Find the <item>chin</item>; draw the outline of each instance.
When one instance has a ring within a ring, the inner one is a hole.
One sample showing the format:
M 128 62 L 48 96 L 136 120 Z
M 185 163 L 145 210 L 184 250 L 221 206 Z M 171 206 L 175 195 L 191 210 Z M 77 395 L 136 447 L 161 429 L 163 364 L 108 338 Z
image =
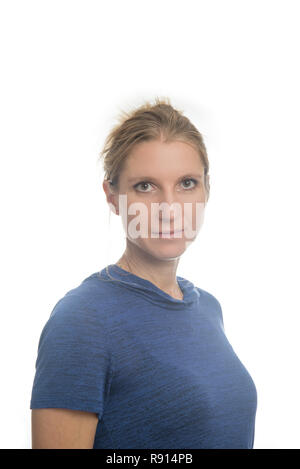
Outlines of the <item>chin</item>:
M 185 240 L 181 240 L 174 243 L 174 242 L 170 241 L 165 241 L 153 242 L 140 247 L 145 250 L 154 257 L 161 260 L 166 259 L 175 259 L 180 257 L 186 250 L 189 244 Z

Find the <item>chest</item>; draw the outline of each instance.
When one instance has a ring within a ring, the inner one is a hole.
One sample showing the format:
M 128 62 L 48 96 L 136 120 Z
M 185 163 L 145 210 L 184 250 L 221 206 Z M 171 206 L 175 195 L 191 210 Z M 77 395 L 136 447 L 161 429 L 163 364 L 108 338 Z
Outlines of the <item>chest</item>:
M 221 324 L 217 319 L 203 316 L 199 314 L 163 321 L 156 320 L 152 318 L 141 323 L 137 321 L 123 323 L 122 333 L 114 344 L 115 357 L 114 364 L 115 371 L 111 391 L 113 397 L 118 395 L 118 402 L 123 402 L 127 407 L 146 406 L 151 406 L 151 413 L 156 412 L 161 416 L 164 412 L 169 415 L 174 406 L 181 410 L 186 419 L 192 418 L 195 411 L 204 415 L 210 414 L 215 415 L 216 411 L 232 408 L 233 403 L 236 408 L 244 409 L 245 403 L 249 398 L 255 400 L 255 387 L 250 375 L 239 359 L 228 340 Z

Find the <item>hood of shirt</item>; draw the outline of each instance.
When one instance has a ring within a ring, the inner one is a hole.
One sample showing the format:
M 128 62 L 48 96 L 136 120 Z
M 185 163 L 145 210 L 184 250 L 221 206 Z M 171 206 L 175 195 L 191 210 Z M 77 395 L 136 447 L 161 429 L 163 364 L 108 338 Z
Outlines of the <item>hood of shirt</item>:
M 177 281 L 183 293 L 183 298 L 182 300 L 174 298 L 162 290 L 150 281 L 136 275 L 123 269 L 116 264 L 109 264 L 98 273 L 100 277 L 106 281 L 110 281 L 122 288 L 128 289 L 139 295 L 146 297 L 150 302 L 173 309 L 181 309 L 192 305 L 197 302 L 201 294 L 198 288 L 190 281 L 180 276 L 176 276 Z M 109 275 L 106 273 L 108 268 Z

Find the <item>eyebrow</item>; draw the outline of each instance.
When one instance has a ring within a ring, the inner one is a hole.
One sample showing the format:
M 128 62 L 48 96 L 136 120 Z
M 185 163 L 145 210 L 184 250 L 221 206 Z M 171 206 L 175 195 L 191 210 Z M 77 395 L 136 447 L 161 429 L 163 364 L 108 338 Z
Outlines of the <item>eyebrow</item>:
M 135 181 L 136 180 L 152 180 L 158 182 L 158 179 L 155 178 L 151 176 L 135 176 L 137 177 L 128 178 L 128 181 L 131 182 Z M 196 177 L 200 178 L 203 177 L 203 174 L 192 174 L 190 173 L 179 177 L 178 180 L 189 177 Z

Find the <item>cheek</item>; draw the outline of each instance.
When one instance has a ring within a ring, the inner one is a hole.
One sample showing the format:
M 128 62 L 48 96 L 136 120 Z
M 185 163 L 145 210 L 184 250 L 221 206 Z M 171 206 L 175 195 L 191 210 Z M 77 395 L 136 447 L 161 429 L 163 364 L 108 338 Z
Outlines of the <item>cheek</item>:
M 132 197 L 127 197 L 127 206 L 124 202 L 124 206 L 120 212 L 122 219 L 123 226 L 129 238 L 138 240 L 142 238 L 147 238 L 150 230 L 151 216 L 151 204 L 143 201 L 138 201 Z
M 188 238 L 188 233 L 192 231 L 195 235 L 200 229 L 203 223 L 204 217 L 205 204 L 202 200 L 194 203 L 185 207 L 184 212 L 184 224 L 185 232 Z
M 143 239 L 151 237 L 151 231 L 156 231 L 159 226 L 159 220 L 162 218 L 167 219 L 169 211 L 159 210 L 159 204 L 145 200 L 144 201 L 138 200 L 134 197 L 127 195 L 120 209 L 120 214 L 122 218 L 122 222 L 125 230 L 130 238 Z M 174 215 L 175 225 L 184 227 L 184 238 L 189 239 L 193 238 L 202 225 L 203 221 L 205 204 L 202 198 L 198 196 L 198 200 L 193 199 L 189 201 L 185 199 L 174 211 L 170 211 L 170 216 Z M 163 213 L 166 213 L 164 218 Z

